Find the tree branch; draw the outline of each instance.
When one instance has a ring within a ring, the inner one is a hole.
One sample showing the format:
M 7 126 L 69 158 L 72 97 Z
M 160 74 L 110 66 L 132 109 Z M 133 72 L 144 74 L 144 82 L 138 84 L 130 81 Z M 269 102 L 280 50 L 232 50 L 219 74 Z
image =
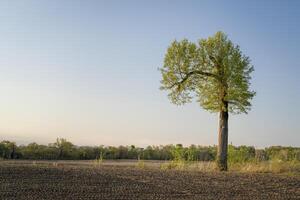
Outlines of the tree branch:
M 230 104 L 234 104 L 232 105 L 241 106 L 238 104 L 240 103 L 233 100 L 229 100 L 231 101 L 226 101 Z
M 192 71 L 186 74 L 185 77 L 182 78 L 182 80 L 173 84 L 169 87 L 167 88 L 170 89 L 174 87 L 174 86 L 178 86 L 178 87 L 188 80 L 188 78 L 192 76 L 193 75 L 201 75 L 207 77 L 212 77 L 220 81 L 220 77 L 218 75 L 207 72 L 205 72 L 198 70 L 194 70 L 196 71 Z

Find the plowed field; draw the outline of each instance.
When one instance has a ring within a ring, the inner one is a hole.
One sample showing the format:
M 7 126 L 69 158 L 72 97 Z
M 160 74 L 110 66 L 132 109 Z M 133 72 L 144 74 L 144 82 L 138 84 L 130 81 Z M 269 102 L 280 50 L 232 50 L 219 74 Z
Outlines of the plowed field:
M 140 169 L 134 166 L 110 165 L 105 165 L 98 167 L 90 165 L 85 166 L 81 165 L 55 165 L 24 164 L 2 164 L 6 162 L 0 161 L 0 199 L 129 199 L 220 199 L 300 199 L 300 177 L 290 177 L 282 175 L 266 174 L 234 173 L 230 172 L 224 173 L 209 173 L 188 171 L 162 170 L 155 168 L 150 168 Z

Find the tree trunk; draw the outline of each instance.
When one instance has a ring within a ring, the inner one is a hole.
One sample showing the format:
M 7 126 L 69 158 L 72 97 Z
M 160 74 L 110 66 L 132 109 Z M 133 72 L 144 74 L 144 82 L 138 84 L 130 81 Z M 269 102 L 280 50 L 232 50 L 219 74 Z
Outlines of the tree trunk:
M 10 155 L 10 159 L 14 159 L 15 157 L 15 145 L 13 143 L 12 147 L 12 151 Z
M 217 160 L 217 164 L 220 171 L 227 171 L 227 161 L 228 143 L 228 111 L 227 106 L 228 108 L 228 103 L 225 103 L 225 111 L 220 111 L 219 122 L 218 144 Z

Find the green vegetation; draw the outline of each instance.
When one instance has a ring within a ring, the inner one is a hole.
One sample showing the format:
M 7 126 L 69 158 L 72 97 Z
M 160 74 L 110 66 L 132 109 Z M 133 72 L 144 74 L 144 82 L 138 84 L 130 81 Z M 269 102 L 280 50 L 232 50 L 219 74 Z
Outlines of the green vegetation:
M 140 148 L 133 145 L 116 147 L 110 146 L 77 146 L 73 144 L 65 139 L 57 139 L 57 141 L 48 145 L 40 145 L 36 143 L 31 143 L 27 145 L 21 145 L 17 146 L 14 142 L 6 141 L 0 142 L 0 158 L 5 159 L 20 159 L 43 160 L 92 160 L 94 159 L 102 161 L 104 159 L 112 160 L 114 159 L 159 160 L 188 161 L 214 161 L 216 158 L 217 146 L 211 146 L 207 147 L 203 146 L 191 145 L 189 147 L 185 147 L 180 144 L 172 145 L 149 146 L 145 148 Z M 229 163 L 237 163 L 266 161 L 270 160 L 283 161 L 300 161 L 300 148 L 294 147 L 286 147 L 276 146 L 263 149 L 255 149 L 254 147 L 244 146 L 234 147 L 236 146 L 229 145 L 228 158 Z
M 42 160 L 97 160 L 97 162 L 102 162 L 102 160 L 126 159 L 145 160 L 177 160 L 200 161 L 213 161 L 216 156 L 216 147 L 207 147 L 192 145 L 189 147 L 184 147 L 180 144 L 172 145 L 149 146 L 145 148 L 135 147 L 135 145 L 114 147 L 112 146 L 77 146 L 66 140 L 67 139 L 58 138 L 55 143 L 51 143 L 47 145 L 42 145 L 35 143 L 31 143 L 27 145 L 21 145 L 17 146 L 14 142 L 6 141 L 0 142 L 0 158 L 5 159 L 19 159 Z
M 128 159 L 137 160 L 136 167 L 142 169 L 146 168 L 146 164 L 143 160 L 164 160 L 168 162 L 160 163 L 160 169 L 165 170 L 171 169 L 180 170 L 214 171 L 219 168 L 216 164 L 217 146 L 210 146 L 208 147 L 193 145 L 186 147 L 180 144 L 172 145 L 149 146 L 145 148 L 140 148 L 133 145 L 116 147 L 110 146 L 77 146 L 73 144 L 65 139 L 57 139 L 55 143 L 51 143 L 48 145 L 40 145 L 36 143 L 31 143 L 27 145 L 17 145 L 13 142 L 7 141 L 0 142 L 0 159 L 16 159 L 39 160 L 94 160 L 94 166 L 102 166 L 104 160 Z M 228 150 L 228 163 L 230 171 L 253 172 L 268 172 L 277 173 L 300 174 L 300 147 L 290 147 L 274 146 L 263 149 L 256 149 L 250 146 L 237 146 L 229 145 Z M 59 166 L 56 162 L 52 166 Z M 36 165 L 35 160 L 31 164 Z
M 180 105 L 190 102 L 194 97 L 203 108 L 211 112 L 219 112 L 219 136 L 217 156 L 217 161 L 219 170 L 227 170 L 228 134 L 228 124 L 229 112 L 236 114 L 243 113 L 247 113 L 251 107 L 251 100 L 254 96 L 255 92 L 250 90 L 251 73 L 254 69 L 250 62 L 250 58 L 242 54 L 239 46 L 234 44 L 223 32 L 217 32 L 214 36 L 199 40 L 199 43 L 193 43 L 185 39 L 179 42 L 175 40 L 168 48 L 164 59 L 164 63 L 161 69 L 162 78 L 161 83 L 161 89 L 168 91 L 170 100 L 175 104 Z
M 263 149 L 256 149 L 250 146 L 242 146 L 236 147 L 232 145 L 229 145 L 228 159 L 230 171 L 248 172 L 265 173 L 283 173 L 293 175 L 300 175 L 300 148 L 288 147 L 275 146 Z M 161 164 L 160 168 L 163 170 L 173 169 L 178 170 L 195 170 L 208 172 L 209 171 L 215 171 L 217 167 L 216 163 L 211 161 L 205 162 L 199 162 L 195 161 L 188 156 L 183 155 L 191 155 L 190 153 L 192 148 L 186 148 L 186 149 L 181 146 L 176 145 L 171 152 L 173 156 L 173 161 Z

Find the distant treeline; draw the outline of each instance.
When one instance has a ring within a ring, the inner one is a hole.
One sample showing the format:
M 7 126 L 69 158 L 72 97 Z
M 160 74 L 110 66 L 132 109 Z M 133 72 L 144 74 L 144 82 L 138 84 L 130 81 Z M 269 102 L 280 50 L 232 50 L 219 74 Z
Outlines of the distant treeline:
M 45 160 L 80 160 L 103 159 L 130 159 L 153 160 L 176 160 L 199 161 L 213 161 L 216 157 L 217 147 L 213 146 L 203 147 L 205 146 L 191 145 L 185 148 L 182 144 L 172 145 L 149 146 L 145 148 L 140 148 L 133 145 L 129 146 L 121 146 L 117 147 L 109 146 L 77 146 L 73 144 L 65 139 L 58 138 L 55 142 L 48 145 L 40 145 L 36 143 L 31 143 L 27 145 L 21 145 L 17 146 L 14 142 L 6 141 L 2 141 L 0 144 L 0 159 L 22 159 Z M 274 146 L 263 149 L 256 149 L 250 146 L 240 146 L 238 147 L 230 145 L 228 150 L 229 162 L 265 161 L 267 160 L 300 161 L 300 148 L 296 147 L 288 147 Z

